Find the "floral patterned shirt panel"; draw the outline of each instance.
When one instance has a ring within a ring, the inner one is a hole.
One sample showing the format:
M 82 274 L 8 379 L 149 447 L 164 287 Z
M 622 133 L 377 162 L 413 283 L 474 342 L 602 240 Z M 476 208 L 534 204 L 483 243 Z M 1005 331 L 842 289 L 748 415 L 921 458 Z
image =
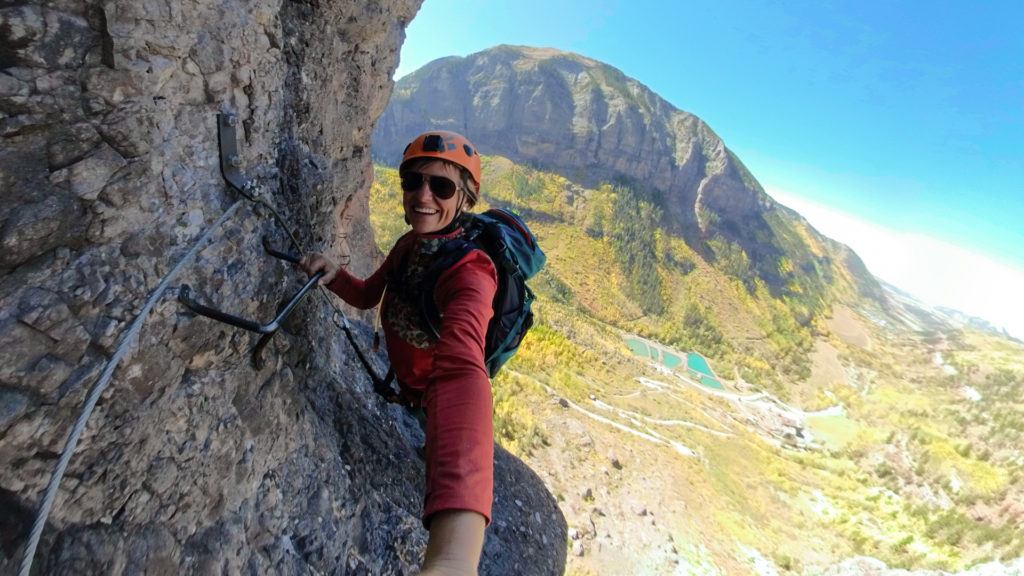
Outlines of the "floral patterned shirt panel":
M 421 292 L 421 284 L 425 275 L 435 261 L 442 246 L 450 240 L 464 236 L 464 229 L 460 228 L 450 234 L 434 236 L 426 235 L 416 238 L 412 246 L 389 278 L 382 314 L 382 321 L 391 330 L 412 346 L 419 349 L 429 349 L 437 343 L 437 338 L 426 322 L 421 307 L 420 300 L 423 296 Z

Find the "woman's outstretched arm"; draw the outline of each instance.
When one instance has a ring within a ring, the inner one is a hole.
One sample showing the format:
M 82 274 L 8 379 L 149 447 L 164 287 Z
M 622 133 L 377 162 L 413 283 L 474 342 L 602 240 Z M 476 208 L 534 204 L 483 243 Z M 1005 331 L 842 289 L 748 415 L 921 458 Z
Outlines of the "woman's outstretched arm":
M 424 574 L 444 574 L 475 575 L 483 542 L 484 530 L 490 518 L 493 490 L 493 442 L 492 397 L 488 376 L 484 363 L 484 344 L 488 322 L 493 314 L 492 303 L 497 286 L 495 269 L 490 259 L 482 251 L 472 251 L 438 279 L 435 296 L 443 315 L 440 338 L 434 352 L 432 374 L 426 390 L 426 492 L 424 515 L 430 531 Z
M 485 517 L 478 513 L 466 510 L 446 510 L 432 515 L 426 555 L 420 576 L 476 576 L 484 539 Z

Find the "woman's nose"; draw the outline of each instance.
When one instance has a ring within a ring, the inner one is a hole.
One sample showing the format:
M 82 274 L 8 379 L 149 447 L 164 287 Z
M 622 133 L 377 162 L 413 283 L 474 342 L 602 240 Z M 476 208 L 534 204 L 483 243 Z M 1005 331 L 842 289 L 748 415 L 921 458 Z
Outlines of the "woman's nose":
M 432 192 L 429 186 L 429 180 L 424 177 L 422 184 L 416 189 L 415 193 L 415 197 L 419 200 L 430 200 L 433 196 Z

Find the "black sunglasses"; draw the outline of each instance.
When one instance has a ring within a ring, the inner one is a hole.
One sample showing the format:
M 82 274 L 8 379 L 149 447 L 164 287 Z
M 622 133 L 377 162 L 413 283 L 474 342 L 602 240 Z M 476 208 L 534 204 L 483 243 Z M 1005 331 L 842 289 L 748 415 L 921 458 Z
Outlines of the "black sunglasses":
M 458 189 L 458 185 L 452 180 L 443 176 L 427 175 L 419 172 L 411 171 L 401 174 L 401 187 L 404 192 L 412 192 L 420 189 L 423 184 L 424 180 L 426 180 L 431 191 L 436 197 L 442 200 L 447 200 L 453 197 Z

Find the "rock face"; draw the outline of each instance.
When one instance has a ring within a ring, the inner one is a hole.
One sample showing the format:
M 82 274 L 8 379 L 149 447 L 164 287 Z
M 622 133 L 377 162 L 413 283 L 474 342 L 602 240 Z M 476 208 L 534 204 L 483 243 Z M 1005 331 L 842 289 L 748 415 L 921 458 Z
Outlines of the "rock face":
M 822 292 L 840 275 L 852 276 L 851 289 L 874 300 L 882 299 L 882 291 L 855 254 L 810 230 L 820 248 L 817 255 L 801 241 L 794 242 L 794 227 L 811 228 L 797 214 L 775 203 L 740 161 L 702 120 L 673 106 L 636 80 L 612 67 L 579 55 L 545 48 L 500 46 L 462 58 L 454 57 L 439 59 L 398 81 L 393 98 L 374 131 L 373 149 L 376 160 L 392 164 L 412 136 L 428 129 L 450 129 L 468 134 L 483 154 L 495 154 L 560 174 L 579 183 L 623 182 L 653 192 L 664 215 L 662 224 L 712 259 L 724 257 L 706 244 L 717 238 L 742 248 L 755 275 L 779 294 L 793 281 L 810 283 L 800 288 L 802 292 Z M 799 271 L 787 275 L 783 258 L 792 262 Z
M 0 478 L 0 574 L 15 571 L 36 507 L 87 393 L 153 290 L 204 232 L 238 199 L 219 176 L 216 113 L 236 111 L 243 167 L 295 231 L 304 249 L 350 256 L 354 272 L 366 274 L 377 260 L 367 217 L 370 131 L 389 98 L 399 47 L 420 0 L 330 2 L 232 1 L 55 0 L 31 3 L 4 2 L 0 12 Z M 423 439 L 412 420 L 369 394 L 368 379 L 324 298 L 312 294 L 264 353 L 268 366 L 256 371 L 248 361 L 257 336 L 192 314 L 174 299 L 178 286 L 189 283 L 202 300 L 244 317 L 271 318 L 276 302 L 296 291 L 298 273 L 261 252 L 262 235 L 285 247 L 286 235 L 264 209 L 243 201 L 156 304 L 91 418 L 58 493 L 34 565 L 45 574 L 280 573 L 406 573 L 420 562 L 426 535 L 420 524 L 422 464 L 415 452 Z M 496 502 L 504 527 L 490 529 L 483 573 L 562 573 L 566 524 L 537 477 L 507 453 L 497 451 L 498 497 L 526 499 L 549 521 L 525 530 L 530 517 Z M 355 338 L 368 348 L 370 331 L 352 315 Z

